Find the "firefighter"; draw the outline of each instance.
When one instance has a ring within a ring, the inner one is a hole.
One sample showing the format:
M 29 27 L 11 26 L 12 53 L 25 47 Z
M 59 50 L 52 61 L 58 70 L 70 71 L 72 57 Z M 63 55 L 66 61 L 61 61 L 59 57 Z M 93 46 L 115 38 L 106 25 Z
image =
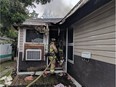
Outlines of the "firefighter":
M 58 51 L 55 44 L 55 39 L 53 37 L 52 40 L 50 44 L 50 49 L 49 47 L 50 51 L 49 49 L 50 53 L 49 59 L 51 63 L 50 70 L 51 73 L 54 73 L 55 69 L 56 59 L 56 57 L 57 59 L 56 54 Z
M 59 52 L 60 62 L 59 60 L 59 64 L 61 67 L 64 61 L 64 58 L 63 51 L 60 47 L 58 50 Z
M 61 67 L 64 61 L 64 57 L 63 50 L 63 43 L 61 39 L 59 42 L 58 50 L 59 60 L 59 64 Z

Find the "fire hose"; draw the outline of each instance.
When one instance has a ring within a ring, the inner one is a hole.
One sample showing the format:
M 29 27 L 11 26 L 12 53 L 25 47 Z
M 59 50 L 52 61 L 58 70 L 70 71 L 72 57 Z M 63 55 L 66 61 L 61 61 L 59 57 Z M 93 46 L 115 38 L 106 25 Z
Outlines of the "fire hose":
M 42 73 L 41 75 L 40 75 L 34 80 L 25 87 L 30 87 L 32 85 L 39 79 L 40 79 L 40 78 L 45 72 L 49 67 L 51 65 L 51 61 Z

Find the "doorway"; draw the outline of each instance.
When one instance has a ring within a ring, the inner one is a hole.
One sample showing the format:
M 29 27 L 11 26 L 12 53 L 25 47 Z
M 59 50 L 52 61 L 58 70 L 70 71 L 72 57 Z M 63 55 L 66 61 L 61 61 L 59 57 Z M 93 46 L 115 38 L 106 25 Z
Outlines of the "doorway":
M 54 38 L 56 39 L 56 44 L 55 42 L 57 49 L 61 48 L 62 49 L 62 53 L 64 54 L 60 55 L 60 54 L 59 50 L 57 55 L 56 53 L 57 58 L 56 61 L 56 65 L 55 63 L 56 67 L 56 70 L 65 70 L 66 66 L 67 68 L 66 63 L 67 63 L 65 58 L 66 58 L 65 54 L 66 56 L 66 31 L 62 29 L 56 28 L 50 28 L 49 35 L 49 45 L 53 37 Z M 61 60 L 61 56 L 64 56 L 63 57 L 63 63 L 61 66 L 59 62 Z M 48 62 L 49 64 L 49 59 Z

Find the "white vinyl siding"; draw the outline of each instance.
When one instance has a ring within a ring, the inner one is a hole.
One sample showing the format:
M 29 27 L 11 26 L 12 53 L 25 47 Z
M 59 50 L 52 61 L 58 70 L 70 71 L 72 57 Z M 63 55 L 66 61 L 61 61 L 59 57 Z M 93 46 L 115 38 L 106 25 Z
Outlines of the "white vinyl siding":
M 109 63 L 114 64 L 115 62 L 115 8 L 114 1 L 111 2 L 103 6 L 92 13 L 84 18 L 73 25 L 74 31 L 74 54 L 77 55 L 81 56 L 81 53 L 85 51 L 93 53 L 92 54 L 92 59 L 93 59 Z
M 23 52 L 23 48 L 24 40 L 24 33 L 23 29 L 19 29 L 19 43 L 18 41 L 19 45 L 19 52 Z

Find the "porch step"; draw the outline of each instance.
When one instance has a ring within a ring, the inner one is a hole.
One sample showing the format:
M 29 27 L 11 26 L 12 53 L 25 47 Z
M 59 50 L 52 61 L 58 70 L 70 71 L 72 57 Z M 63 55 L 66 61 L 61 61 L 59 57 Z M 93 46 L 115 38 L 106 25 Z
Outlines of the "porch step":
M 61 67 L 56 67 L 55 70 L 63 70 L 63 68 Z M 50 71 L 50 68 L 48 68 L 47 71 Z

